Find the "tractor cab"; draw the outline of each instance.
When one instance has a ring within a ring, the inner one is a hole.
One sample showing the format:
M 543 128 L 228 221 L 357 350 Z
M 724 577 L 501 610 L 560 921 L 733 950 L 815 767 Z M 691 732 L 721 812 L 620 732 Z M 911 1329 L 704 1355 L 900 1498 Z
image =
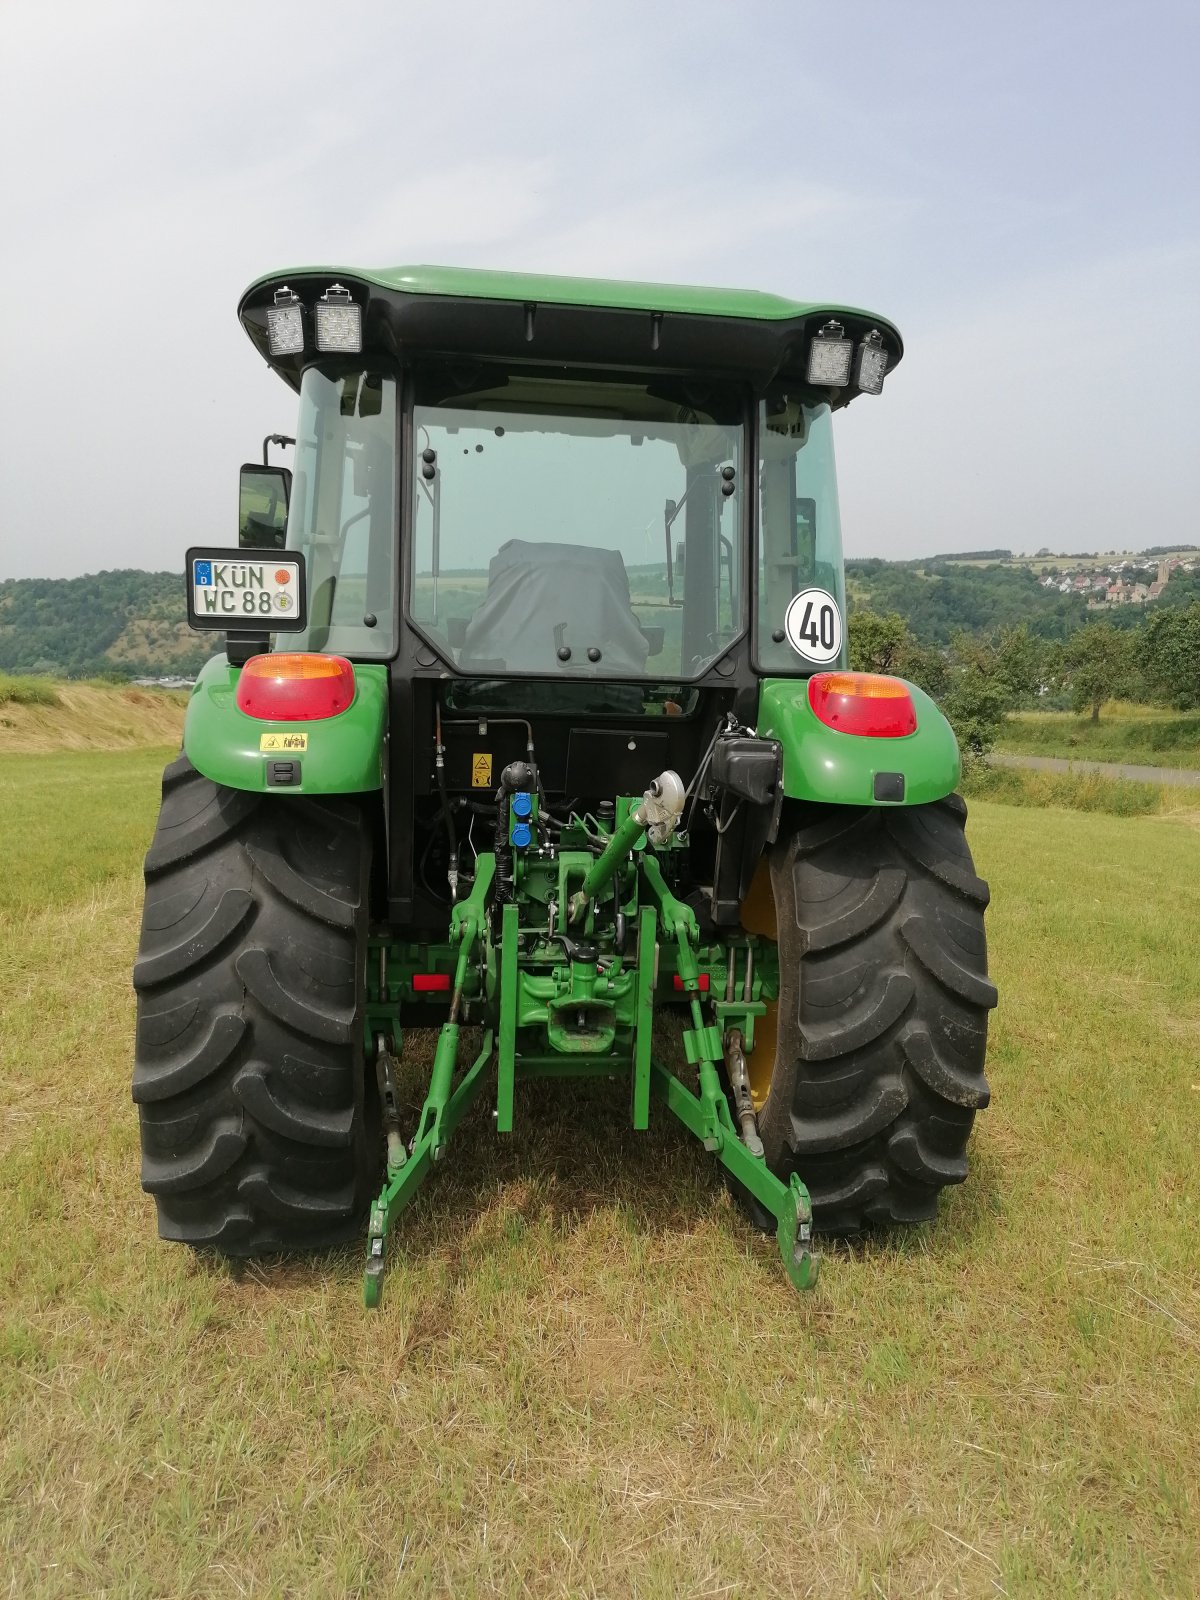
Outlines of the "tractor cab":
M 300 394 L 287 542 L 309 561 L 310 631 L 300 644 L 373 660 L 435 654 L 426 671 L 555 679 L 740 682 L 754 674 L 801 674 L 842 660 L 842 565 L 830 413 L 861 393 L 877 393 L 901 354 L 899 335 L 882 319 L 840 308 L 799 305 L 765 295 L 418 268 L 381 273 L 272 277 L 251 288 L 241 306 L 243 324 L 265 357 Z M 830 597 L 826 605 L 787 611 L 796 595 L 817 587 Z M 594 618 L 578 590 L 591 566 L 597 585 Z M 531 631 L 521 619 L 540 603 Z
M 244 297 L 240 316 L 253 343 L 300 397 L 285 544 L 306 562 L 309 619 L 287 648 L 386 664 L 390 704 L 390 839 L 413 843 L 391 853 L 391 913 L 423 927 L 445 919 L 447 875 L 457 870 L 437 778 L 460 809 L 532 740 L 547 796 L 597 805 L 607 786 L 634 793 L 665 766 L 695 772 L 718 723 L 757 724 L 763 680 L 797 680 L 845 666 L 845 608 L 831 413 L 862 393 L 877 393 L 902 352 L 898 333 L 885 319 L 844 308 L 797 304 L 764 294 L 402 267 L 377 274 L 290 272 L 260 280 Z M 746 802 L 721 853 L 724 884 L 710 883 L 709 914 L 736 921 L 741 889 L 765 838 Z M 256 489 L 262 469 L 243 469 Z

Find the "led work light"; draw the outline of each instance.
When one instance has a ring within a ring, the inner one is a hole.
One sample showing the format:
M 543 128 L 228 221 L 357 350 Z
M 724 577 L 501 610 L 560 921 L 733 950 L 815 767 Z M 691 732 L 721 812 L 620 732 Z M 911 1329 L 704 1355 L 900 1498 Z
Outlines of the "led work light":
M 302 352 L 304 347 L 303 314 L 298 295 L 285 285 L 275 292 L 273 305 L 268 307 L 266 312 L 270 352 L 272 356 L 297 354 Z
M 359 353 L 362 348 L 361 309 L 344 286 L 334 283 L 315 305 L 316 343 L 318 352 Z
M 888 355 L 883 343 L 883 338 L 878 329 L 873 329 L 864 338 L 858 348 L 855 370 L 855 384 L 862 393 L 881 394 L 888 361 Z
M 821 327 L 810 346 L 807 380 L 810 384 L 826 387 L 844 387 L 849 379 L 853 349 L 852 341 L 844 337 L 844 328 L 838 321 L 832 320 Z

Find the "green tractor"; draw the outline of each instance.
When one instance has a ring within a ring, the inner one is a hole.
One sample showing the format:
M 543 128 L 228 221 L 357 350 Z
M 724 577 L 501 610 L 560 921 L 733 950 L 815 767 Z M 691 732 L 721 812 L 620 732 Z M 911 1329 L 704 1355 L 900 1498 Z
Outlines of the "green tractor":
M 712 1152 L 755 1221 L 776 1233 L 787 1273 L 800 1288 L 815 1280 L 814 1230 L 839 1233 L 933 1217 L 940 1188 L 963 1180 L 974 1113 L 987 1104 L 986 886 L 971 866 L 954 735 L 935 704 L 912 683 L 847 670 L 844 583 L 830 418 L 859 394 L 878 394 L 903 348 L 893 325 L 861 311 L 744 292 L 417 267 L 376 271 L 306 268 L 259 279 L 239 306 L 250 342 L 300 399 L 292 465 L 243 467 L 239 546 L 187 552 L 188 620 L 227 637 L 196 683 L 145 867 L 133 1094 L 140 1113 L 143 1187 L 155 1197 L 160 1235 L 234 1257 L 326 1247 L 366 1230 L 365 1300 L 377 1305 L 396 1219 L 482 1093 L 501 1137 L 512 1130 L 526 1079 L 625 1079 L 633 1128 L 650 1130 L 652 1104 L 667 1108 Z M 396 1080 L 406 1034 L 438 1029 L 422 1110 L 406 1127 Z M 673 1048 L 653 1042 L 664 1010 L 677 1018 Z

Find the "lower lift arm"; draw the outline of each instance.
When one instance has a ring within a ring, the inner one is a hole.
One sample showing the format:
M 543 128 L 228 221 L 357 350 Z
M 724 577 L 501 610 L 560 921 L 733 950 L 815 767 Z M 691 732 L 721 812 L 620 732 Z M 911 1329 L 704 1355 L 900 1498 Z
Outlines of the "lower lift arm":
M 796 1174 L 786 1184 L 768 1168 L 750 1120 L 746 1139 L 738 1134 L 717 1068 L 727 1039 L 739 1045 L 748 1019 L 727 1002 L 718 1009 L 723 1026 L 704 1022 L 697 955 L 698 928 L 693 911 L 671 893 L 655 855 L 648 851 L 637 854 L 640 948 L 636 969 L 635 1021 L 629 1060 L 599 1055 L 588 1057 L 592 1070 L 606 1075 L 627 1066 L 634 1076 L 633 1116 L 635 1126 L 644 1127 L 647 1088 L 717 1157 L 734 1178 L 777 1219 L 777 1240 L 788 1276 L 799 1289 L 810 1288 L 817 1279 L 818 1259 L 811 1250 L 811 1205 L 807 1189 Z M 477 947 L 489 939 L 487 905 L 495 870 L 494 856 L 480 854 L 472 893 L 452 913 L 451 938 L 458 948 L 450 1012 L 438 1038 L 427 1096 L 409 1153 L 390 1140 L 387 1181 L 371 1212 L 363 1298 L 369 1307 L 380 1304 L 386 1238 L 396 1218 L 443 1151 L 463 1114 L 478 1094 L 493 1051 L 494 1031 L 487 1029 L 477 1058 L 454 1088 L 461 1005 Z M 652 843 L 664 844 L 675 830 L 683 808 L 683 784 L 673 772 L 664 772 L 615 831 L 568 902 L 568 923 L 579 923 L 618 873 L 626 869 L 635 846 L 648 834 Z M 654 954 L 657 927 L 675 944 L 677 970 L 690 1007 L 692 1025 L 682 1033 L 687 1062 L 698 1070 L 698 1094 L 650 1056 L 657 964 Z M 508 961 L 514 970 L 500 972 L 498 1032 L 514 1053 L 519 999 L 520 953 L 516 937 L 502 942 L 501 967 Z M 505 925 L 514 924 L 523 907 L 513 903 L 505 906 Z

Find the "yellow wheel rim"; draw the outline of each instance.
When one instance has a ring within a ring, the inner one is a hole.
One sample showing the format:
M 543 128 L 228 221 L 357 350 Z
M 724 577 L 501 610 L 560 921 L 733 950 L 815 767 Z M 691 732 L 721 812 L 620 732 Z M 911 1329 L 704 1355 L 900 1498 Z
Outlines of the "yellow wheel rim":
M 761 1110 L 769 1091 L 776 1058 L 778 1026 L 778 1000 L 766 1000 L 766 1014 L 756 1020 L 754 1032 L 755 1044 L 747 1059 L 752 1100 L 756 1110 Z M 765 858 L 760 861 L 750 888 L 741 906 L 741 923 L 744 931 L 777 941 L 777 917 L 768 864 Z

